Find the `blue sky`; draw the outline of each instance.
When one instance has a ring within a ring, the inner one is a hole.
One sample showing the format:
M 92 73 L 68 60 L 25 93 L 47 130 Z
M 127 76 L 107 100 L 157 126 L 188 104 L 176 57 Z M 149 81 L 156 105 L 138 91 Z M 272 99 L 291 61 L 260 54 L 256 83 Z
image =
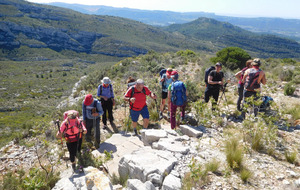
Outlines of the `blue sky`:
M 74 4 L 97 5 L 103 5 L 117 7 L 124 7 L 141 9 L 150 10 L 164 10 L 180 12 L 201 12 L 199 11 L 215 13 L 221 15 L 235 16 L 254 17 L 272 17 L 291 18 L 295 18 L 300 19 L 300 0 L 27 0 L 31 2 L 41 3 L 58 2 L 62 2 Z

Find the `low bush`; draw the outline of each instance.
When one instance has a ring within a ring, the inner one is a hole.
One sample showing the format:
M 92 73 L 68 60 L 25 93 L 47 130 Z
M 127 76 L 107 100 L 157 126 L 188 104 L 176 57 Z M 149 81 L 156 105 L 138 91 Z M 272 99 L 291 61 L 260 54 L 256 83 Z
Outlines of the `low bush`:
M 240 147 L 238 140 L 235 138 L 231 138 L 225 142 L 225 146 L 226 160 L 229 167 L 233 169 L 237 169 L 237 170 L 241 169 L 243 160 L 243 152 L 242 147 Z
M 287 83 L 284 88 L 284 95 L 289 96 L 293 95 L 293 94 L 296 89 L 296 88 L 293 83 L 289 82 L 291 83 Z

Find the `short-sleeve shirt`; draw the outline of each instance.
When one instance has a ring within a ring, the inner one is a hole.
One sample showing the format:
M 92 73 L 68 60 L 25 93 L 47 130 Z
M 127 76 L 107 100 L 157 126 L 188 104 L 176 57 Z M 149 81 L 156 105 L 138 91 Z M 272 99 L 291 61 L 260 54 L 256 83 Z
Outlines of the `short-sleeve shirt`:
M 128 89 L 128 90 L 125 95 L 126 98 L 130 97 L 134 97 L 136 99 L 134 103 L 132 104 L 130 101 L 130 109 L 134 110 L 135 111 L 139 111 L 143 109 L 146 105 L 146 96 L 151 94 L 151 92 L 148 88 L 148 87 L 145 86 L 143 87 L 145 92 L 144 94 L 143 90 L 139 92 L 136 88 L 136 84 L 133 88 L 134 88 L 134 92 L 133 96 L 132 95 L 132 87 Z
M 168 79 L 166 74 L 163 74 L 161 78 L 162 80 L 164 78 L 166 80 L 162 82 L 164 85 L 162 89 L 163 92 L 167 92 L 168 90 L 169 85 L 172 83 L 172 78 L 170 78 Z
M 222 81 L 223 77 L 224 79 L 224 74 L 221 70 L 218 74 L 218 72 L 215 71 L 217 70 L 214 70 L 209 73 L 209 77 L 212 76 L 212 81 L 216 82 L 217 81 Z M 213 88 L 218 89 L 222 86 L 218 84 L 208 84 L 208 85 L 207 87 L 211 89 Z

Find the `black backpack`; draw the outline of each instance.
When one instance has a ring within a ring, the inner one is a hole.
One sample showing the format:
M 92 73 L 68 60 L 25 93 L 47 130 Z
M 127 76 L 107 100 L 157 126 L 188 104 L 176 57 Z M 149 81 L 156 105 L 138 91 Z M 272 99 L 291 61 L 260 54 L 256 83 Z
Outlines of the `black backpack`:
M 207 86 L 208 84 L 208 77 L 210 72 L 216 69 L 214 68 L 216 67 L 212 66 L 211 67 L 205 70 L 205 82 Z
M 113 93 L 112 90 L 112 85 L 110 83 L 109 86 L 111 95 Z M 102 86 L 101 84 L 100 89 L 100 95 L 102 95 L 103 84 Z

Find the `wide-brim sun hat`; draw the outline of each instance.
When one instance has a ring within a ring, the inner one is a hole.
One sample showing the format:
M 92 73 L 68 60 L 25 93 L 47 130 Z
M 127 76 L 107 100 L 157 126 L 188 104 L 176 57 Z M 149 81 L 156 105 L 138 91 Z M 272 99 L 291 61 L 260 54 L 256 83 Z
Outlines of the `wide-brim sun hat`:
M 101 82 L 104 84 L 110 84 L 111 82 L 112 81 L 108 78 L 110 77 L 104 77 Z
M 254 61 L 250 64 L 253 66 L 260 66 L 261 63 L 259 58 L 256 58 L 252 60 Z
M 87 94 L 84 100 L 84 105 L 87 106 L 91 105 L 93 101 L 93 97 L 92 94 L 88 94 L 88 96 Z

